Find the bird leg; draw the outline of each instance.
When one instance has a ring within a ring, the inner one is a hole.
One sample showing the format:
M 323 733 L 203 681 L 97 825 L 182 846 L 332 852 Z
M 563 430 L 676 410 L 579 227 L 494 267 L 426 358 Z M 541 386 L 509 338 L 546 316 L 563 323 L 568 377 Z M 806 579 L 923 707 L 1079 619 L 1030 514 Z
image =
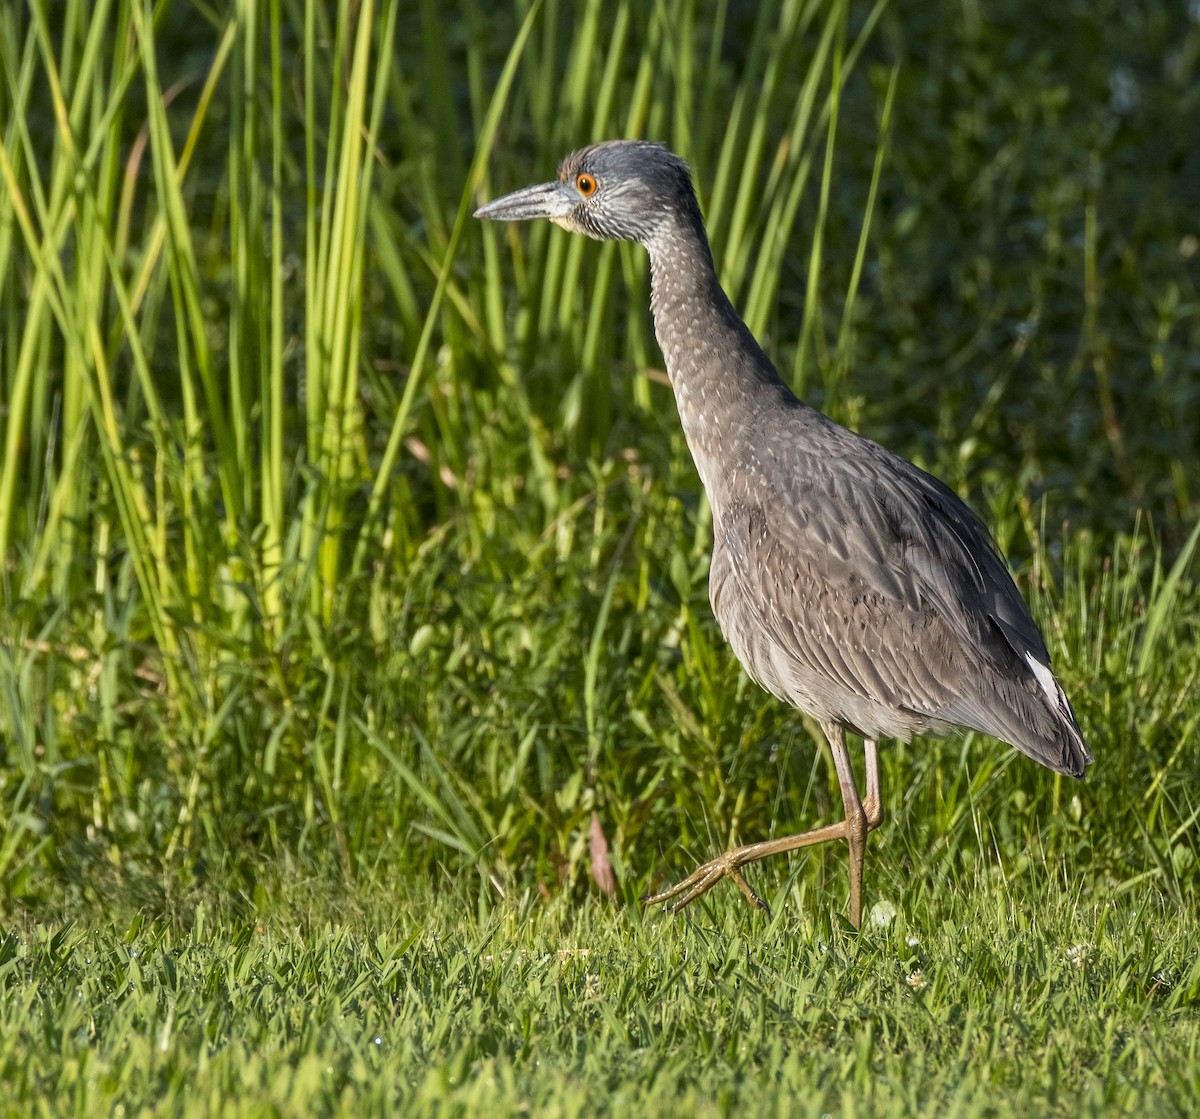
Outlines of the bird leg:
M 831 724 L 822 726 L 830 745 L 842 793 L 845 813 L 845 832 L 850 854 L 850 920 L 856 929 L 861 925 L 861 892 L 867 835 L 869 830 L 867 816 L 857 790 L 850 758 L 845 743 L 844 732 L 839 724 Z
M 866 766 L 866 795 L 862 802 L 867 818 L 868 832 L 879 827 L 883 819 L 883 811 L 879 771 L 877 743 L 875 739 L 867 738 L 864 743 Z
M 647 905 L 659 904 L 683 894 L 679 901 L 668 907 L 671 912 L 677 912 L 708 891 L 723 877 L 730 877 L 752 905 L 769 912 L 768 904 L 754 892 L 740 873 L 740 867 L 773 855 L 785 853 L 804 847 L 847 837 L 845 821 L 804 833 L 746 845 L 732 849 L 698 868 L 688 877 L 674 886 L 656 894 L 644 896 L 641 900 Z
M 850 847 L 851 921 L 858 928 L 861 918 L 861 886 L 867 834 L 880 824 L 882 817 L 876 742 L 870 738 L 866 742 L 867 800 L 866 805 L 859 799 L 843 731 L 839 724 L 822 724 L 833 754 L 847 817 L 841 822 L 799 834 L 737 847 L 700 866 L 687 878 L 666 890 L 642 898 L 643 904 L 654 905 L 679 897 L 668 909 L 675 913 L 707 892 L 724 877 L 730 878 L 752 905 L 769 912 L 769 906 L 749 885 L 741 873 L 743 866 L 770 856 L 837 839 L 846 839 Z

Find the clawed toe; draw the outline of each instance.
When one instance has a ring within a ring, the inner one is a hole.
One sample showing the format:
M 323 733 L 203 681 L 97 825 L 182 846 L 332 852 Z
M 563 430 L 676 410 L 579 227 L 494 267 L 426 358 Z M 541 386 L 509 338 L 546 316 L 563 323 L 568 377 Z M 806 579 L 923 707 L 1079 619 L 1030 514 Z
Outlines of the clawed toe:
M 666 906 L 668 912 L 676 913 L 707 892 L 723 878 L 728 877 L 733 881 L 750 904 L 770 914 L 770 907 L 753 889 L 746 881 L 740 870 L 741 863 L 737 860 L 738 851 L 731 851 L 701 866 L 688 877 L 674 886 L 655 894 L 642 896 L 641 900 L 644 905 L 653 905 L 668 902 L 675 898 L 680 899 Z
M 697 898 L 708 892 L 727 872 L 721 864 L 725 856 L 700 867 L 688 877 L 675 885 L 658 893 L 643 896 L 641 900 L 646 906 L 669 902 L 674 898 L 680 899 L 666 906 L 668 912 L 674 913 L 685 907 Z
M 796 835 L 741 846 L 727 852 L 696 869 L 689 877 L 667 889 L 641 898 L 643 905 L 654 905 L 674 901 L 667 908 L 669 912 L 676 913 L 707 892 L 724 877 L 730 878 L 751 905 L 770 914 L 770 907 L 748 884 L 741 872 L 743 866 L 772 855 L 787 853 L 800 848 L 830 841 L 851 838 L 850 824 L 846 820 Z M 852 918 L 858 917 L 853 905 L 852 897 Z
M 768 917 L 772 914 L 769 904 L 757 894 L 747 882 L 737 867 L 733 865 L 726 873 L 734 882 L 747 900 L 752 906 L 766 912 Z

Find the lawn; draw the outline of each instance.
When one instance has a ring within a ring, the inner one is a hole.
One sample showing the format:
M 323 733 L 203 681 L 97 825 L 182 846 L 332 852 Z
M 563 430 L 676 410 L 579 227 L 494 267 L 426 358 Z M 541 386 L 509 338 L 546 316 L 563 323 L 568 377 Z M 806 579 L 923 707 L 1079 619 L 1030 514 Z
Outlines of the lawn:
M 117 931 L 99 921 L 12 934 L 0 952 L 5 988 L 0 1072 L 14 1113 L 38 1099 L 58 1101 L 48 1112 L 219 1114 L 585 1115 L 659 1111 L 674 1115 L 725 1115 L 747 1108 L 769 1115 L 871 1114 L 1060 1115 L 1189 1114 L 1200 1086 L 1194 920 L 1139 893 L 1085 905 L 1078 889 L 1042 873 L 1022 887 L 989 875 L 969 884 L 894 895 L 905 916 L 858 934 L 800 893 L 768 920 L 731 905 L 673 921 L 592 899 L 547 905 L 535 891 L 496 906 L 487 920 L 462 919 L 469 899 L 376 881 L 338 902 L 295 881 L 287 899 L 252 918 L 199 906 L 187 922 L 160 920 Z
M 918 2 L 414 3 L 211 5 L 65 2 L 0 5 L 0 1114 L 451 1114 L 1188 1115 L 1200 1107 L 1200 154 L 1200 22 L 1190 6 Z M 980 512 L 1007 553 L 1097 760 L 1083 783 L 1057 776 L 980 734 L 883 748 L 884 825 L 868 843 L 863 931 L 848 925 L 845 847 L 814 848 L 750 868 L 772 914 L 753 912 L 727 883 L 675 917 L 637 901 L 726 847 L 837 820 L 842 798 L 817 727 L 747 681 L 721 638 L 706 598 L 711 525 L 650 327 L 645 253 L 540 226 L 494 227 L 470 219 L 480 202 L 548 177 L 567 150 L 611 135 L 661 138 L 690 161 L 724 285 L 783 373 L 811 403 L 941 476 Z

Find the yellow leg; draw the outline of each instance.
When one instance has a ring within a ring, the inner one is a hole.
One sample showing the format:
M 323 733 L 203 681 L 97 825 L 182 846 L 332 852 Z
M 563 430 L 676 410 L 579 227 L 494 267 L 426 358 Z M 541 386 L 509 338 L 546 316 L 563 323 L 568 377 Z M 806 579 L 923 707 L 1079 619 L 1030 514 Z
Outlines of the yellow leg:
M 842 727 L 838 724 L 822 724 L 829 743 L 842 792 L 846 818 L 841 822 L 791 836 L 737 847 L 701 866 L 684 880 L 665 890 L 642 898 L 644 904 L 653 905 L 679 898 L 668 909 L 676 912 L 707 892 L 722 878 L 729 877 L 752 905 L 769 911 L 767 904 L 748 884 L 741 873 L 743 866 L 770 856 L 845 837 L 850 847 L 850 920 L 857 928 L 861 921 L 861 892 L 867 833 L 881 824 L 882 816 L 876 741 L 866 740 L 867 799 L 865 805 L 859 798 Z

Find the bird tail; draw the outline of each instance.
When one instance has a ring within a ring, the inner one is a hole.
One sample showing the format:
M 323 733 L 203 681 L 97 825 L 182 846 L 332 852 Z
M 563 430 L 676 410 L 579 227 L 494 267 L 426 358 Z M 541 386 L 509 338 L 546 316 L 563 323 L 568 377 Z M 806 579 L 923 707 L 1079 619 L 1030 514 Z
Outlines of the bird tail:
M 1005 676 L 994 682 L 995 694 L 979 697 L 952 714 L 959 723 L 999 738 L 1046 767 L 1068 776 L 1081 777 L 1094 758 L 1084 739 L 1069 699 L 1048 665 L 1026 652 L 1023 659 L 1028 670 L 1015 679 Z
M 1052 718 L 1052 733 L 1048 742 L 1044 738 L 1036 746 L 1042 751 L 1049 745 L 1049 757 L 1039 756 L 1020 743 L 1016 746 L 1056 771 L 1075 777 L 1083 776 L 1086 766 L 1092 763 L 1094 758 L 1083 737 L 1072 707 L 1061 685 L 1047 664 L 1042 663 L 1029 652 L 1024 657 L 1036 682 L 1035 695 L 1044 702 Z

